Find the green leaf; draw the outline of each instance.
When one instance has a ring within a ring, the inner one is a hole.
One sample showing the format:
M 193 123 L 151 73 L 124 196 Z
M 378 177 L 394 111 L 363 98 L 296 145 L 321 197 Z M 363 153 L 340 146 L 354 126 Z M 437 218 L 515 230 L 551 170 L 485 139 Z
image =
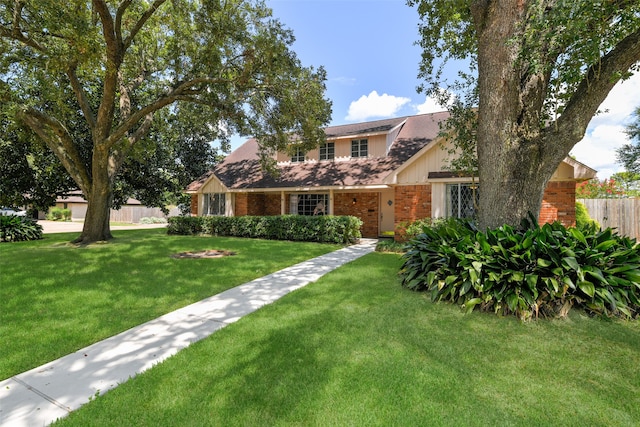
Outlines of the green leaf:
M 580 270 L 580 267 L 575 257 L 576 256 L 567 256 L 569 257 L 565 257 L 562 259 L 565 264 L 570 268 L 576 272 Z
M 519 283 L 523 281 L 524 279 L 524 273 L 521 271 L 512 271 L 511 274 L 511 278 L 510 276 L 511 281 Z
M 570 277 L 566 276 L 564 277 L 563 278 L 563 283 L 572 289 L 576 289 L 576 287 L 574 283 Z
M 595 288 L 594 284 L 588 281 L 580 281 L 578 285 L 579 289 L 587 295 L 592 298 L 594 298 L 593 297 L 595 293 Z
M 483 263 L 477 261 L 473 261 L 472 264 L 473 268 L 479 273 L 481 273 Z
M 629 280 L 636 283 L 636 284 L 640 283 L 640 270 L 634 270 L 632 271 L 627 271 L 622 274 L 625 277 Z
M 506 299 L 507 305 L 510 310 L 514 312 L 517 311 L 519 296 L 515 293 L 511 293 L 507 295 L 505 299 Z
M 460 289 L 459 295 L 461 296 L 467 293 L 471 288 L 471 286 L 472 286 L 470 281 L 466 280 Z
M 478 298 L 473 298 L 463 303 L 463 309 L 464 307 L 466 313 L 471 313 L 476 305 L 482 302 L 482 299 Z
M 472 269 L 469 269 L 468 272 L 469 274 L 470 282 L 474 285 L 480 282 L 478 275 L 476 271 Z
M 595 248 L 596 250 L 601 251 L 605 251 L 609 249 L 613 246 L 617 244 L 617 241 L 615 240 L 608 240 L 598 244 Z
M 594 278 L 598 279 L 601 285 L 608 285 L 608 282 L 603 275 L 601 270 L 596 267 L 592 267 L 588 266 L 590 267 L 585 267 L 585 272 Z
M 582 243 L 586 246 L 588 246 L 588 244 L 586 240 L 584 234 L 577 228 L 573 227 L 568 229 L 569 232 L 574 238 Z
M 546 268 L 552 265 L 553 264 L 552 261 L 541 258 L 538 258 L 537 260 L 537 264 L 539 267 Z

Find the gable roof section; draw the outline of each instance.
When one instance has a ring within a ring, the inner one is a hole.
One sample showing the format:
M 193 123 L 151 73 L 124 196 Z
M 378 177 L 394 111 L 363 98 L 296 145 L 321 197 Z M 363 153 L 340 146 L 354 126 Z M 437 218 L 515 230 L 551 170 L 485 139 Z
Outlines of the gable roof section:
M 595 178 L 598 171 L 573 158 L 568 156 L 563 161 L 574 168 L 574 174 L 573 178 L 577 181 L 583 181 Z
M 329 127 L 324 130 L 328 139 L 378 133 L 386 133 L 401 125 L 398 135 L 390 147 L 386 156 L 371 158 L 352 159 L 348 161 L 326 161 L 294 163 L 277 166 L 280 174 L 277 178 L 262 171 L 257 153 L 258 145 L 256 139 L 250 139 L 226 158 L 223 162 L 188 186 L 187 192 L 196 192 L 215 176 L 220 182 L 230 190 L 272 189 L 270 188 L 359 187 L 381 185 L 386 177 L 426 146 L 436 139 L 439 132 L 439 122 L 446 119 L 450 114 L 443 112 L 354 124 Z
M 341 137 L 363 135 L 363 134 L 386 133 L 390 131 L 397 126 L 403 123 L 408 117 L 399 117 L 401 118 L 396 118 L 360 123 L 335 126 L 325 128 L 325 133 L 328 139 L 332 139 Z

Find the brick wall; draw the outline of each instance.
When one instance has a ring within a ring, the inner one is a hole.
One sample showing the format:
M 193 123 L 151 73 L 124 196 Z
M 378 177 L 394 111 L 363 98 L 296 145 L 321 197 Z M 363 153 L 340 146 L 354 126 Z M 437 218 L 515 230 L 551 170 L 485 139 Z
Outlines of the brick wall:
M 261 193 L 247 193 L 247 203 L 248 203 L 246 215 L 256 216 L 260 216 L 264 215 L 265 205 L 265 195 Z
M 198 214 L 198 194 L 191 194 L 190 207 L 190 211 L 192 216 L 197 216 Z
M 280 193 L 265 193 L 264 196 L 264 215 L 273 216 L 281 215 L 281 198 Z M 288 206 L 286 212 L 284 213 L 288 213 Z
M 431 184 L 419 185 L 401 186 L 395 187 L 395 192 L 394 211 L 396 228 L 395 233 L 395 238 L 398 239 L 403 230 L 398 227 L 398 225 L 404 223 L 426 218 L 431 217 L 432 209 Z
M 235 197 L 234 216 L 243 216 L 248 215 L 248 193 L 236 193 Z
M 379 193 L 336 193 L 334 196 L 334 215 L 348 215 L 358 217 L 363 221 L 362 232 L 362 237 L 370 237 L 374 238 L 378 237 L 379 229 Z
M 543 224 L 549 222 L 559 221 L 566 226 L 575 226 L 575 202 L 576 186 L 575 182 L 569 181 L 561 182 L 549 182 L 543 196 L 543 200 L 538 223 Z

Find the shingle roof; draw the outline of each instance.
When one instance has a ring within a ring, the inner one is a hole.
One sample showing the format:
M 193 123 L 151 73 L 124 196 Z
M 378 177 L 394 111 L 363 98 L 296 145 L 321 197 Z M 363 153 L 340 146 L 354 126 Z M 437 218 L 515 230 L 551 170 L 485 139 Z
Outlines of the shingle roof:
M 387 155 L 382 157 L 354 159 L 348 161 L 292 163 L 278 166 L 279 176 L 275 177 L 262 170 L 258 157 L 258 145 L 255 139 L 248 140 L 211 171 L 190 184 L 187 188 L 187 192 L 196 192 L 214 175 L 230 190 L 302 187 L 365 186 L 382 184 L 385 177 L 403 164 L 424 147 L 436 139 L 439 132 L 439 123 L 450 115 L 444 112 L 431 114 L 404 117 L 354 124 L 329 127 L 324 130 L 328 138 L 332 138 L 370 133 L 387 132 L 402 124 L 402 126 Z

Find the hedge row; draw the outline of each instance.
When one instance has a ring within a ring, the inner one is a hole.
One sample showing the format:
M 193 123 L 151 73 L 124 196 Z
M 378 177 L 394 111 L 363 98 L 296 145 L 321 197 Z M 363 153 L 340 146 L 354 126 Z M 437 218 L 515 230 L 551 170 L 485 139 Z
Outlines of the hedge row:
M 201 234 L 210 235 L 258 238 L 276 240 L 307 241 L 327 243 L 339 243 L 346 244 L 354 242 L 361 237 L 361 230 L 362 222 L 359 218 L 351 216 L 320 216 L 285 215 L 281 216 L 245 216 L 231 217 L 219 216 L 197 217 L 182 216 L 170 217 L 168 221 L 168 234 L 187 235 L 197 235 Z

